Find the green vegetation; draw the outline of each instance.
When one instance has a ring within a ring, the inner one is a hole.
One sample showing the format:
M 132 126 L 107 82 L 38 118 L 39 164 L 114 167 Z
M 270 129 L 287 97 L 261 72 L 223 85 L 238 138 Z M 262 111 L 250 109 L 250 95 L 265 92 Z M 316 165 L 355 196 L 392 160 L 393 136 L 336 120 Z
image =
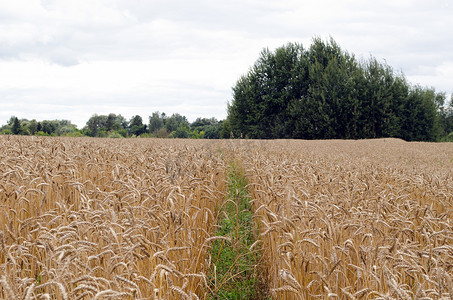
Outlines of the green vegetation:
M 83 136 L 82 131 L 78 130 L 76 126 L 67 120 L 46 120 L 38 122 L 34 119 L 30 121 L 26 119 L 20 119 L 14 116 L 12 116 L 5 126 L 0 127 L 0 134 L 32 135 L 43 136 Z
M 257 267 L 260 255 L 259 251 L 259 247 L 252 247 L 255 242 L 255 237 L 258 233 L 252 218 L 252 210 L 250 200 L 247 189 L 247 183 L 241 169 L 235 164 L 231 164 L 229 169 L 228 178 L 228 191 L 227 200 L 219 212 L 219 216 L 217 236 L 229 238 L 214 240 L 212 248 L 212 260 L 215 267 L 211 276 L 211 282 L 214 299 L 264 299 L 267 291 L 259 288 L 262 281 L 262 277 L 258 272 Z
M 436 92 L 434 88 L 426 88 L 408 83 L 403 73 L 396 72 L 389 66 L 372 57 L 367 60 L 359 60 L 352 54 L 345 51 L 332 39 L 324 41 L 316 37 L 308 49 L 297 43 L 290 43 L 275 50 L 264 49 L 251 69 L 239 79 L 233 89 L 233 99 L 228 105 L 227 119 L 219 121 L 214 118 L 198 118 L 191 124 L 185 116 L 176 113 L 169 116 L 158 111 L 152 113 L 147 124 L 138 114 L 127 120 L 120 114 L 99 115 L 94 114 L 80 130 L 68 120 L 41 121 L 22 119 L 12 116 L 6 125 L 0 127 L 0 134 L 64 136 L 121 137 L 189 138 L 198 139 L 241 138 L 276 139 L 290 138 L 301 139 L 363 139 L 389 137 L 400 138 L 409 141 L 451 141 L 453 130 L 453 94 L 448 104 L 445 92 Z
M 391 67 L 372 58 L 367 61 L 359 61 L 351 54 L 342 50 L 333 39 L 327 42 L 315 37 L 311 46 L 307 50 L 300 44 L 288 44 L 272 52 L 267 49 L 263 50 L 259 58 L 247 74 L 241 77 L 233 89 L 233 100 L 228 106 L 228 116 L 225 122 L 229 132 L 235 137 L 262 138 L 339 139 L 359 139 L 389 137 L 395 137 L 410 141 L 435 141 L 453 131 L 453 104 L 445 108 L 446 93 L 436 93 L 434 89 L 410 85 L 402 74 L 396 74 Z
M 135 115 L 128 121 L 120 114 L 99 115 L 95 114 L 88 120 L 84 128 L 80 130 L 68 120 L 47 120 L 41 121 L 22 119 L 12 116 L 6 125 L 0 127 L 0 134 L 34 135 L 39 136 L 71 136 L 110 137 L 108 138 L 137 137 L 173 138 L 212 139 L 216 139 L 220 138 L 222 129 L 222 121 L 218 121 L 214 118 L 198 118 L 193 123 L 189 123 L 186 117 L 179 114 L 174 114 L 168 117 L 164 113 L 154 112 L 149 118 L 149 124 L 144 124 L 141 116 Z

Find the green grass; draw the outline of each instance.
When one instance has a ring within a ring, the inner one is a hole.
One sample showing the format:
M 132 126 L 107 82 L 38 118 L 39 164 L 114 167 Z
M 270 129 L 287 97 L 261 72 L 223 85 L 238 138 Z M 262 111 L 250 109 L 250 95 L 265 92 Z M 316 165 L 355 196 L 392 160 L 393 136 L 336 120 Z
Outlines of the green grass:
M 258 247 L 253 247 L 256 249 L 249 250 L 255 241 L 255 237 L 257 234 L 252 214 L 252 209 L 247 189 L 247 182 L 241 169 L 237 164 L 231 163 L 228 170 L 227 200 L 219 210 L 219 214 L 218 227 L 216 235 L 231 238 L 231 242 L 223 239 L 220 239 L 213 242 L 211 254 L 213 261 L 215 267 L 210 277 L 213 294 L 211 299 L 265 299 L 265 292 L 261 287 L 262 278 L 258 272 L 258 267 L 260 255 Z

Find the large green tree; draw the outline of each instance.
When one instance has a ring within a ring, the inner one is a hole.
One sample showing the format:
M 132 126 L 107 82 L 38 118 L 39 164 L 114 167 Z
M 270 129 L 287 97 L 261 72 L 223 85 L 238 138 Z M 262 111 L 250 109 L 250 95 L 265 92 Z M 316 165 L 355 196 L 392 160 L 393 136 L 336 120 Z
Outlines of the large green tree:
M 443 98 L 433 90 L 409 85 L 402 74 L 395 74 L 391 67 L 378 61 L 372 57 L 366 61 L 358 61 L 354 56 L 345 51 L 332 39 L 324 41 L 316 37 L 308 49 L 297 43 L 290 43 L 273 51 L 266 49 L 262 51 L 257 61 L 246 74 L 240 77 L 233 89 L 233 100 L 228 106 L 228 117 L 224 124 L 222 136 L 258 138 L 294 138 L 313 139 L 346 138 L 352 139 L 363 138 L 398 137 L 408 140 L 433 140 L 437 138 L 441 122 L 437 115 Z

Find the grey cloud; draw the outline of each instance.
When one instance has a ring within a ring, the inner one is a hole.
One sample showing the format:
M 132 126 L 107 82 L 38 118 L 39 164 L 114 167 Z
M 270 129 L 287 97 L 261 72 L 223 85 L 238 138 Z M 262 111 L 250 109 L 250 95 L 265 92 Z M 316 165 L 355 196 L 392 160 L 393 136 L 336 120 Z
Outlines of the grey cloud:
M 0 2 L 0 62 L 19 60 L 42 60 L 67 68 L 67 80 L 81 80 L 70 74 L 74 69 L 101 61 L 127 62 L 160 62 L 158 70 L 151 69 L 152 74 L 139 69 L 141 82 L 137 85 L 141 91 L 131 88 L 122 92 L 109 92 L 107 86 L 121 83 L 122 77 L 109 82 L 98 69 L 99 81 L 103 80 L 103 88 L 94 94 L 77 85 L 72 86 L 73 90 L 62 90 L 52 82 L 41 89 L 29 90 L 25 88 L 9 89 L 0 89 L 0 104 L 21 103 L 20 109 L 10 106 L 0 112 L 0 121 L 8 119 L 12 112 L 23 111 L 30 117 L 47 115 L 42 105 L 48 105 L 51 115 L 74 110 L 72 119 L 85 120 L 93 113 L 107 113 L 114 110 L 129 112 L 161 110 L 172 114 L 171 109 L 185 109 L 179 113 L 196 115 L 201 113 L 222 118 L 226 115 L 226 102 L 231 99 L 231 88 L 239 76 L 248 70 L 264 47 L 274 48 L 288 42 L 301 42 L 308 48 L 312 36 L 319 35 L 323 38 L 333 37 L 343 49 L 365 59 L 372 55 L 380 60 L 384 60 L 397 71 L 401 70 L 410 78 L 429 81 L 429 85 L 437 82 L 436 89 L 452 92 L 451 83 L 453 76 L 444 65 L 453 64 L 453 17 L 453 7 L 448 0 L 420 1 L 312 1 L 282 0 L 278 1 L 238 0 L 225 1 L 197 0 L 192 1 L 170 0 L 137 1 L 123 0 L 99 1 L 17 0 L 29 4 L 26 9 L 5 9 Z M 213 73 L 194 79 L 190 75 L 200 71 Z M 222 78 L 223 87 L 219 88 L 213 83 L 215 78 Z M 119 67 L 112 72 L 134 72 L 129 68 Z M 198 65 L 217 64 L 212 68 L 197 68 Z M 172 66 L 165 70 L 165 61 L 173 61 Z M 154 81 L 164 71 L 165 77 L 159 82 Z M 177 65 L 179 61 L 192 62 L 183 66 Z M 226 65 L 235 66 L 230 70 L 221 70 Z

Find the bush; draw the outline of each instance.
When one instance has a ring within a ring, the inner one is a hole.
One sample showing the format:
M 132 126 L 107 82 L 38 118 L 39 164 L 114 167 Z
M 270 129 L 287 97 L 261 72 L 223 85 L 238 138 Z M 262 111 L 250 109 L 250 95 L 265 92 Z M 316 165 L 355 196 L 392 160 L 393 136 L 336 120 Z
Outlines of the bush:
M 34 134 L 37 136 L 48 136 L 50 135 L 42 131 L 39 131 Z
M 148 133 L 143 133 L 138 136 L 141 138 L 149 138 L 152 136 Z
M 205 135 L 205 133 L 202 129 L 201 131 L 197 130 L 194 130 L 190 131 L 189 137 L 192 139 L 203 139 Z
M 453 142 L 453 132 L 450 132 L 449 134 L 441 139 L 441 142 Z
M 109 133 L 108 138 L 123 138 L 125 137 L 118 132 L 114 132 L 110 134 Z
M 171 136 L 175 138 L 187 138 L 189 137 L 189 133 L 188 129 L 185 125 L 181 125 L 175 130 L 177 131 L 172 132 Z
M 3 129 L 0 133 L 2 135 L 11 135 L 13 134 L 11 130 L 12 129 Z
M 158 138 L 166 138 L 170 135 L 169 134 L 166 128 L 163 127 L 161 128 L 154 133 L 154 136 Z

